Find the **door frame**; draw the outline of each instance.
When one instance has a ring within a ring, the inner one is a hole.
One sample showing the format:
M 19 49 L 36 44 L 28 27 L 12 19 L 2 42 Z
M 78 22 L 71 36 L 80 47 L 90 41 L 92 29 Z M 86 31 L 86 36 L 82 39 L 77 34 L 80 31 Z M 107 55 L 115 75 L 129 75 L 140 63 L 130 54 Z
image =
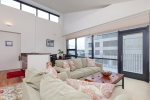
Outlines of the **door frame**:
M 118 32 L 118 72 L 120 73 L 124 73 L 126 77 L 130 77 L 131 76 L 133 78 L 146 81 L 147 82 L 149 82 L 149 26 L 145 26 L 147 27 L 142 27 L 134 29 L 127 30 L 121 31 Z M 138 32 L 142 32 L 143 34 L 143 68 L 144 66 L 143 71 L 143 75 L 139 74 L 134 74 L 129 72 L 125 73 L 127 72 L 123 72 L 123 60 L 122 62 L 123 58 L 123 36 L 131 34 L 140 33 Z

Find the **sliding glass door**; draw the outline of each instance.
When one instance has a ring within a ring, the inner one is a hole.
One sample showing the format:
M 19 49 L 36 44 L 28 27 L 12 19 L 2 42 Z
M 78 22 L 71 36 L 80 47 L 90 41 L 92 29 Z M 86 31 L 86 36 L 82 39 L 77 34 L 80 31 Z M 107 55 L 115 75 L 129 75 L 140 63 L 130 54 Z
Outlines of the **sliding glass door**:
M 140 28 L 131 30 L 123 31 L 119 32 L 119 62 L 120 72 L 125 74 L 125 76 L 129 77 L 146 81 L 148 81 L 149 71 L 149 51 L 148 34 L 148 29 L 147 27 L 145 28 Z

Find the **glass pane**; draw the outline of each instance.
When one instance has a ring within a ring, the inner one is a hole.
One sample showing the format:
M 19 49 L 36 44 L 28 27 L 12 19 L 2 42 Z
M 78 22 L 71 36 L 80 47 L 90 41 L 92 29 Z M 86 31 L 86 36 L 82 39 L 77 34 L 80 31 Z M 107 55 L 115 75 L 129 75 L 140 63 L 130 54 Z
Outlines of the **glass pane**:
M 49 20 L 49 13 L 45 12 L 41 10 L 38 10 L 38 17 L 48 20 Z
M 101 59 L 95 59 L 95 62 L 98 64 L 103 64 L 103 60 Z
M 97 58 L 101 58 L 103 59 L 99 60 L 101 59 L 95 60 L 99 63 L 100 60 L 101 62 L 103 65 L 104 70 L 108 70 L 114 72 L 118 72 L 117 64 L 118 48 L 118 33 L 114 32 L 114 33 L 101 34 L 97 35 L 94 36 L 94 57 Z M 117 59 L 115 60 L 109 60 L 110 59 Z M 108 60 L 104 60 L 106 57 Z
M 50 21 L 52 21 L 58 23 L 59 21 L 59 17 L 54 15 L 50 14 Z
M 103 59 L 103 70 L 109 71 L 117 73 L 118 71 L 118 67 L 117 69 L 118 63 L 118 61 L 116 60 L 107 60 Z
M 22 5 L 22 11 L 25 11 L 33 14 L 36 15 L 36 8 L 34 8 L 30 6 L 23 4 Z
M 102 36 L 100 35 L 95 35 L 94 38 L 94 57 L 97 58 L 102 58 L 103 57 L 102 54 L 103 56 L 102 47 L 103 49 L 102 44 Z
M 68 40 L 68 49 L 75 49 L 75 39 L 70 39 L 72 40 Z
M 142 33 L 139 33 L 135 34 L 127 35 L 123 36 L 123 71 L 131 72 L 134 73 L 143 74 L 143 35 Z
M 85 57 L 92 57 L 92 37 L 91 36 L 87 36 L 85 37 L 77 38 L 77 52 L 78 56 Z
M 68 55 L 75 55 L 75 51 L 73 51 L 69 50 L 68 53 Z
M 1 4 L 3 4 L 17 9 L 20 9 L 20 3 L 16 1 L 12 0 L 1 0 Z

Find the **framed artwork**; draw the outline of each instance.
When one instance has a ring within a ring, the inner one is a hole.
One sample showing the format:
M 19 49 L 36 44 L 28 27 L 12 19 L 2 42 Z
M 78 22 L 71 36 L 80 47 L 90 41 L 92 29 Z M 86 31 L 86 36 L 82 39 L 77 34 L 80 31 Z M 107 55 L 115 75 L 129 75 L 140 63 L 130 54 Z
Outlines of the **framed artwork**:
M 13 41 L 5 41 L 5 46 L 7 46 L 12 47 L 13 45 Z
M 46 39 L 46 46 L 49 47 L 54 47 L 54 40 Z

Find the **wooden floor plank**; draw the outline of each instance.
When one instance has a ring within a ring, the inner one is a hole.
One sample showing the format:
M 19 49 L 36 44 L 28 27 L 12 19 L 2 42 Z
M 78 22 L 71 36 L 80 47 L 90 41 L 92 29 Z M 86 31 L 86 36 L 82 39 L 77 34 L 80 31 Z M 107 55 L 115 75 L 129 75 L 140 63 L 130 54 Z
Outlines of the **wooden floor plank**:
M 13 85 L 19 83 L 21 83 L 23 78 L 21 77 L 19 77 L 7 79 L 7 72 L 9 71 L 0 71 L 0 87 L 4 87 Z

